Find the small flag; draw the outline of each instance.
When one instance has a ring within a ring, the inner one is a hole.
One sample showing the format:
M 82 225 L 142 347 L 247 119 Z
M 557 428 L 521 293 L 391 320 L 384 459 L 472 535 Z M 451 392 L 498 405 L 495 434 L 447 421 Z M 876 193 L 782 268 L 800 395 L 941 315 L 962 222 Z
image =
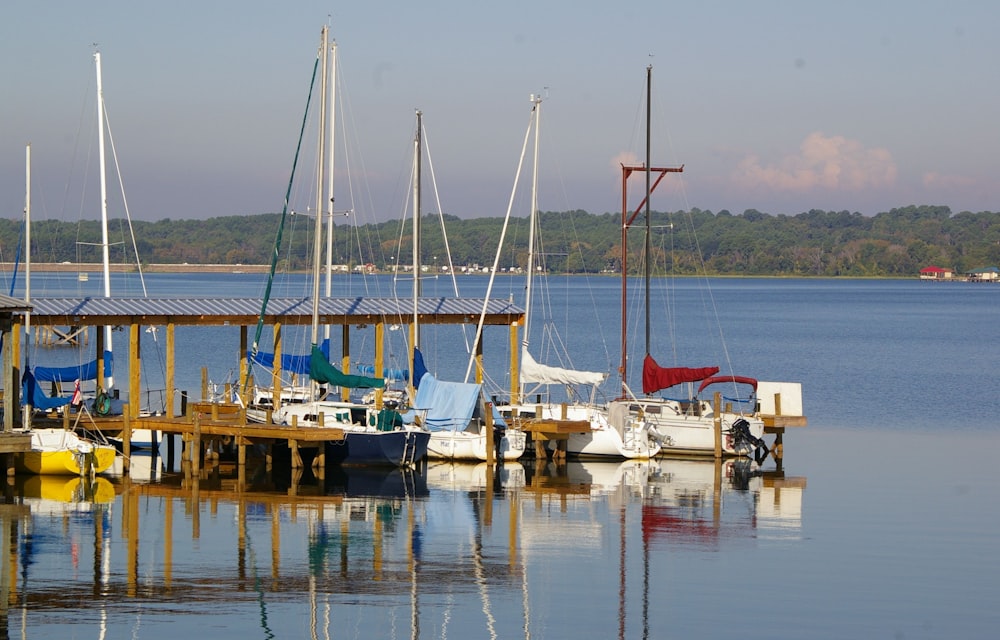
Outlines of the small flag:
M 80 404 L 82 400 L 82 395 L 80 387 L 80 382 L 78 378 L 75 382 L 75 387 L 73 395 L 71 399 L 71 405 L 76 406 Z

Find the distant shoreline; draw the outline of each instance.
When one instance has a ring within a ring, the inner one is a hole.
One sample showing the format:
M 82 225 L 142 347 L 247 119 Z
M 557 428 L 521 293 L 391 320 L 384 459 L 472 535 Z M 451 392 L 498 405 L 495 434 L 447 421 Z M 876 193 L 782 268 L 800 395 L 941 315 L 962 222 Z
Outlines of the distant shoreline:
M 142 266 L 142 272 L 147 273 L 268 273 L 269 265 L 194 264 L 184 263 L 182 264 L 150 264 Z M 100 273 L 104 271 L 101 263 L 73 263 L 69 262 L 55 263 L 38 263 L 33 262 L 30 270 L 40 272 L 57 272 Z M 140 271 L 135 264 L 110 264 L 109 271 L 117 273 L 134 273 Z M 8 262 L 1 262 L 0 268 L 9 274 L 13 269 L 15 264 Z M 19 268 L 23 270 L 25 265 L 22 263 Z

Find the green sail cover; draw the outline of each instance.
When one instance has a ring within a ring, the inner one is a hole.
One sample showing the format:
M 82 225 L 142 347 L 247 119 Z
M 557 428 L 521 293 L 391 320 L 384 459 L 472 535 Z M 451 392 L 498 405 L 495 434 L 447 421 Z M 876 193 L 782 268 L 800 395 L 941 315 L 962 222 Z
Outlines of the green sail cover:
M 343 373 L 329 362 L 326 356 L 318 346 L 313 345 L 311 350 L 310 363 L 310 378 L 317 382 L 330 384 L 336 386 L 350 388 L 385 388 L 384 378 L 367 377 L 358 375 L 351 375 Z

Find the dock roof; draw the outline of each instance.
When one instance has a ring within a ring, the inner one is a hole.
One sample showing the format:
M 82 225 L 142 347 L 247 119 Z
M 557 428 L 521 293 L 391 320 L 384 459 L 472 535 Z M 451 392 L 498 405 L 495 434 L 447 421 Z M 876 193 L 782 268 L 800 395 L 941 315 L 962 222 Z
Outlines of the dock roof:
M 87 325 L 124 324 L 163 325 L 167 324 L 204 326 L 221 325 L 252 325 L 257 323 L 261 310 L 262 299 L 256 298 L 206 298 L 196 297 L 142 298 L 87 297 L 83 298 L 39 298 L 31 300 L 32 323 L 54 325 Z M 380 321 L 407 325 L 413 318 L 413 300 L 404 298 L 359 297 L 323 298 L 319 300 L 319 323 L 327 325 L 351 325 L 370 324 Z M 425 297 L 419 300 L 417 308 L 420 322 L 428 324 L 477 324 L 484 307 L 484 298 Z M 313 305 L 310 297 L 293 298 L 270 298 L 264 318 L 266 324 L 309 325 L 312 321 Z M 524 310 L 508 301 L 492 299 L 486 301 L 485 325 L 508 325 L 523 319 Z

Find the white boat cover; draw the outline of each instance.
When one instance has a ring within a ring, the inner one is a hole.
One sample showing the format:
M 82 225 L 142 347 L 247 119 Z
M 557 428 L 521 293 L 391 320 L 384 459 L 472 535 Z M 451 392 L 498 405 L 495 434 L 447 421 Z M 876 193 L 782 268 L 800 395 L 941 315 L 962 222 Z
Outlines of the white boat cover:
M 595 372 L 567 369 L 539 364 L 531 356 L 526 348 L 522 348 L 520 370 L 521 382 L 545 384 L 588 385 L 599 385 L 604 381 L 606 374 Z

